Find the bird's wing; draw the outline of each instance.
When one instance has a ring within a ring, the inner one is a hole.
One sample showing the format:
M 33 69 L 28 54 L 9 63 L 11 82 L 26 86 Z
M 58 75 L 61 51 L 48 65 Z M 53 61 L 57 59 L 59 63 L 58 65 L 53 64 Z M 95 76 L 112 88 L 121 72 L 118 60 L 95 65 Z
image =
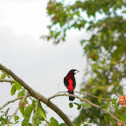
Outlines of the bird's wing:
M 67 79 L 64 78 L 64 84 L 68 90 L 68 88 L 69 84 Z
M 76 85 L 76 81 L 74 77 L 72 80 L 73 80 L 73 89 L 75 89 Z

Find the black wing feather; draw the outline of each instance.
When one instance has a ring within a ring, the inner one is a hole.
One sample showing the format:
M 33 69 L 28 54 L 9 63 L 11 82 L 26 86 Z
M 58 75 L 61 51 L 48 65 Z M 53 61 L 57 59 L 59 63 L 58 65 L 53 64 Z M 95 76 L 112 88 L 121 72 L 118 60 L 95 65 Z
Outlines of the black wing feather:
M 68 88 L 69 84 L 67 79 L 64 78 L 64 84 L 68 90 Z
M 76 85 L 76 81 L 74 77 L 72 80 L 73 80 L 73 89 L 75 89 Z

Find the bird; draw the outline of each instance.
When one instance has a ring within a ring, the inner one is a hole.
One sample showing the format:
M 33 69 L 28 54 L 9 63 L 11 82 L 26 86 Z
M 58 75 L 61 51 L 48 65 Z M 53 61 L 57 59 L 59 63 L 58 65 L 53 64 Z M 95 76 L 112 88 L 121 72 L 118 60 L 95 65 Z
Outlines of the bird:
M 76 86 L 76 81 L 74 75 L 79 72 L 79 71 L 75 69 L 71 69 L 68 73 L 64 78 L 64 84 L 68 90 L 69 95 L 70 94 L 74 94 L 74 90 Z M 69 96 L 69 100 L 72 101 L 76 98 L 72 96 Z

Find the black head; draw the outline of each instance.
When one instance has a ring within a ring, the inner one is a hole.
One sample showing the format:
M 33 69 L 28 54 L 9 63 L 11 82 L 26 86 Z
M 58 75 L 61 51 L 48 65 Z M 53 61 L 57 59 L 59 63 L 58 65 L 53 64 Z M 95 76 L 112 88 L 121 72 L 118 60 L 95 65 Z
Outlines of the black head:
M 75 74 L 79 72 L 79 71 L 75 69 L 71 69 L 68 74 L 74 75 Z

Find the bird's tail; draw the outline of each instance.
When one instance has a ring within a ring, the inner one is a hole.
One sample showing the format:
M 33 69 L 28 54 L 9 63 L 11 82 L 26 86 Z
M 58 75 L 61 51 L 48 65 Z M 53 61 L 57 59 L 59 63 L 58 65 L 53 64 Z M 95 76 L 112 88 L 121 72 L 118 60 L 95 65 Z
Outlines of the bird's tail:
M 72 101 L 76 98 L 72 96 L 69 96 L 69 100 Z M 74 91 L 72 91 L 70 92 L 69 90 L 69 94 L 74 94 Z

